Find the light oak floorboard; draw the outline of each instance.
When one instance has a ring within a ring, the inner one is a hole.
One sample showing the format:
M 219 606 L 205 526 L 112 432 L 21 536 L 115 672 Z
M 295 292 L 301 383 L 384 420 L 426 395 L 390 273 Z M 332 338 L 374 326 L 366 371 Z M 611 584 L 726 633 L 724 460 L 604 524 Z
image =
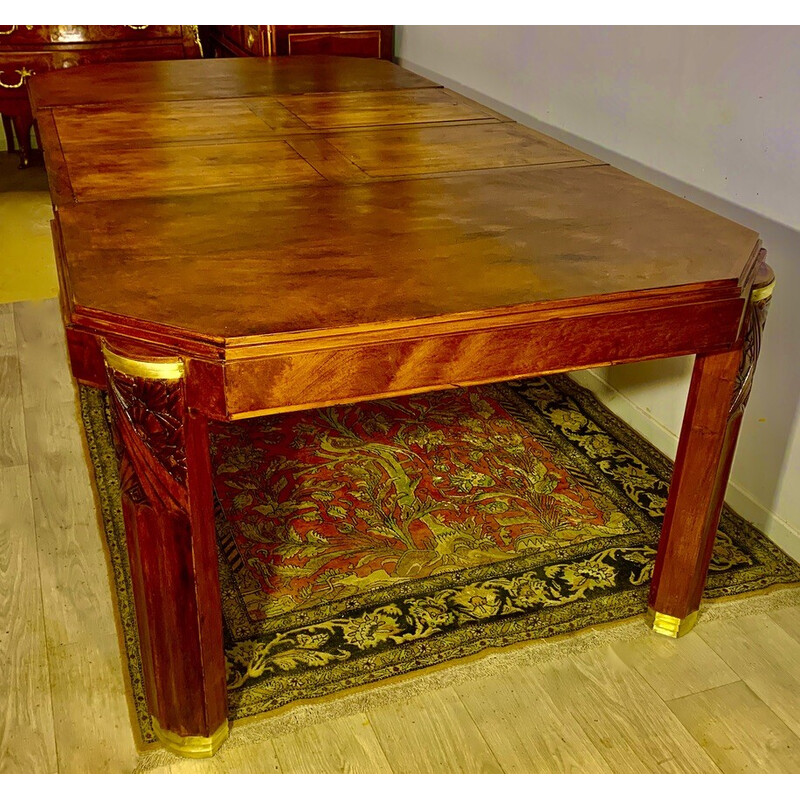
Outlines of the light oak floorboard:
M 529 671 L 517 670 L 512 673 L 504 673 L 456 687 L 456 691 L 504 771 L 508 773 L 584 773 L 609 772 L 609 767 L 597 749 L 574 718 L 573 709 L 560 707 L 547 693 L 535 675 Z
M 40 409 L 67 402 L 76 402 L 77 393 L 69 369 L 64 331 L 57 300 L 48 300 L 14 303 L 15 330 L 17 339 L 24 407 Z
M 27 466 L 0 467 L 0 773 L 30 772 L 56 772 L 57 764 L 49 675 L 29 478 Z
M 391 768 L 366 715 L 358 714 L 311 726 L 277 738 L 272 742 L 283 773 L 392 773 Z
M 16 356 L 17 350 L 13 305 L 10 303 L 0 304 L 0 355 L 12 354 Z M 0 274 L 0 280 L 2 280 L 2 274 Z
M 27 460 L 25 441 L 23 406 L 22 401 L 19 358 L 14 354 L 0 354 L 0 467 L 9 467 L 25 464 Z
M 674 699 L 736 681 L 740 677 L 698 636 L 685 636 L 675 640 L 663 636 L 651 635 L 634 641 L 616 643 L 612 649 L 622 661 L 637 672 L 664 701 Z
M 55 733 L 58 744 L 58 768 L 60 773 L 128 773 L 133 771 L 138 758 L 126 698 L 118 636 L 94 636 L 91 642 L 52 647 L 50 653 L 52 696 Z
M 726 661 L 756 694 L 796 735 L 800 736 L 800 643 L 764 613 L 756 616 L 712 622 L 697 629 L 698 634 Z
M 718 772 L 714 764 L 670 712 L 668 708 L 646 682 L 638 678 L 637 673 L 626 665 L 609 646 L 534 670 L 539 682 L 558 708 L 568 709 L 613 771 L 624 773 L 662 772 L 665 764 L 670 764 L 669 770 L 690 773 Z
M 800 770 L 800 740 L 756 695 L 744 682 L 736 682 L 668 702 L 672 711 L 722 770 L 726 773 L 793 773 Z
M 76 408 L 72 402 L 27 409 L 26 431 L 44 604 L 48 643 L 52 646 L 93 641 L 96 636 L 116 633 L 113 597 L 107 574 L 106 559 L 89 470 L 84 454 Z
M 796 641 L 800 642 L 800 606 L 785 608 L 769 614 L 770 618 L 775 622 Z
M 373 709 L 367 713 L 393 771 L 399 773 L 500 773 L 502 769 L 468 712 L 453 689 L 444 689 L 392 705 Z

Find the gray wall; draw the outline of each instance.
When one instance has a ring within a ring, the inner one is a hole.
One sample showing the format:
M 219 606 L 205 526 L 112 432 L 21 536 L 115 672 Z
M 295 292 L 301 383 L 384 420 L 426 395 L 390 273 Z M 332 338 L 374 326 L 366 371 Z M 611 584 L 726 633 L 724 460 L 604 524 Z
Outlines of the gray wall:
M 400 63 L 643 178 L 760 231 L 778 278 L 754 389 L 747 412 L 728 494 L 730 503 L 798 557 L 800 551 L 800 265 L 800 27 L 655 27 L 399 26 L 396 50 Z M 589 382 L 602 389 L 614 409 L 673 456 L 691 369 L 691 358 L 597 370 Z

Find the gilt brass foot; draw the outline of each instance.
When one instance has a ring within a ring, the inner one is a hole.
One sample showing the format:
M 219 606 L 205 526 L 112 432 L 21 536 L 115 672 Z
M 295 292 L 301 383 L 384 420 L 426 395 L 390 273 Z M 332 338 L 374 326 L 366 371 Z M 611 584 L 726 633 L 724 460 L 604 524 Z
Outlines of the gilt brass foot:
M 187 758 L 211 758 L 216 752 L 229 735 L 229 725 L 226 720 L 210 737 L 198 736 L 182 736 L 171 731 L 162 729 L 155 718 L 152 718 L 153 729 L 160 743 L 169 751 L 179 756 Z
M 698 611 L 693 612 L 683 619 L 658 612 L 649 607 L 645 618 L 654 632 L 668 637 L 675 638 L 682 636 L 691 631 L 697 621 Z

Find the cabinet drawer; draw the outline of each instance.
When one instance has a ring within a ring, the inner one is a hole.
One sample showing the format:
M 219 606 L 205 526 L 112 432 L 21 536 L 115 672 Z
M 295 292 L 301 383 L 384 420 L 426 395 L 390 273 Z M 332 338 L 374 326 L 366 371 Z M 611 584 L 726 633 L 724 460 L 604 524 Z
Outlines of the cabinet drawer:
M 127 41 L 137 42 L 151 40 L 180 39 L 182 34 L 181 26 L 167 25 L 134 26 L 116 25 L 94 25 L 90 26 L 72 25 L 52 25 L 48 26 L 0 25 L 0 48 L 33 45 L 40 46 L 44 45 L 65 46 L 82 43 L 89 43 Z
M 24 52 L 0 52 L 0 93 L 5 93 L 11 91 L 26 93 L 25 86 L 27 79 L 33 75 L 42 73 L 53 69 L 51 54 Z
M 381 53 L 381 40 L 382 34 L 379 29 L 358 31 L 324 31 L 288 33 L 288 55 L 311 55 L 315 54 L 379 58 Z
M 38 74 L 57 69 L 112 62 L 177 59 L 184 57 L 182 45 L 178 43 L 166 43 L 160 44 L 155 42 L 148 45 L 138 44 L 82 49 L 60 48 L 56 50 L 34 52 L 21 50 L 9 51 L 0 51 L 0 91 L 19 89 L 31 75 Z

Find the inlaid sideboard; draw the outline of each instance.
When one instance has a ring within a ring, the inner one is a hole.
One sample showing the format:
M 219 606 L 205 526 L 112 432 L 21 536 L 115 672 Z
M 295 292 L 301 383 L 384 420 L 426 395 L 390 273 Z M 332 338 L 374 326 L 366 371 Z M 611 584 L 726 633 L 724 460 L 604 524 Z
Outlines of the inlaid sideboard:
M 127 61 L 147 61 L 201 57 L 197 26 L 159 25 L 0 25 L 0 109 L 9 152 L 19 149 L 20 167 L 24 168 L 30 164 L 32 115 L 27 93 L 27 81 L 33 75 L 53 70 L 91 64 Z
M 208 36 L 213 55 L 218 57 L 239 56 L 328 55 L 364 57 L 391 60 L 393 55 L 394 26 L 376 25 L 359 25 L 355 26 L 335 25 L 227 25 L 223 26 L 208 26 L 203 33 Z

